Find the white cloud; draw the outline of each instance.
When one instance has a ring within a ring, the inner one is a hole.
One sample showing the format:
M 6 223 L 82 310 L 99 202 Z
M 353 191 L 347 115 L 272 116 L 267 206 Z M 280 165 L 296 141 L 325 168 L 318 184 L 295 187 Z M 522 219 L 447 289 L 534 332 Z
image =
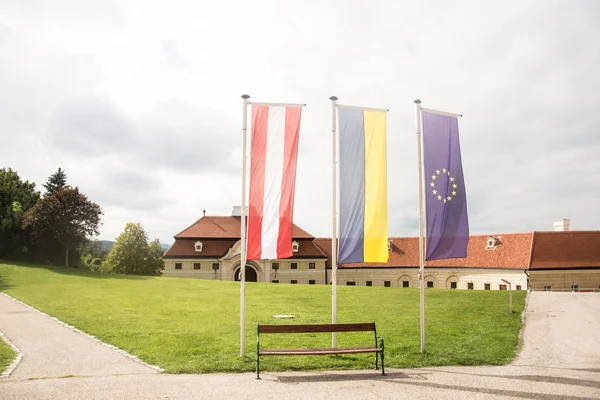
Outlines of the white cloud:
M 151 236 L 170 243 L 172 236 L 197 219 L 205 207 L 209 215 L 228 214 L 234 204 L 240 204 L 241 93 L 249 93 L 255 101 L 307 102 L 302 121 L 295 216 L 296 223 L 315 235 L 329 236 L 331 215 L 330 95 L 337 95 L 342 103 L 388 108 L 388 163 L 390 234 L 417 235 L 417 170 L 413 99 L 421 98 L 426 106 L 465 114 L 459 124 L 472 232 L 544 230 L 560 217 L 571 217 L 574 229 L 599 229 L 600 223 L 595 204 L 600 192 L 597 178 L 600 122 L 597 117 L 600 58 L 600 6 L 595 2 L 508 1 L 495 3 L 475 1 L 433 2 L 397 1 L 308 1 L 293 4 L 279 1 L 227 2 L 81 1 L 0 1 L 0 166 L 16 168 L 23 177 L 41 184 L 60 166 L 66 169 L 70 184 L 76 185 L 104 207 L 102 238 L 113 239 L 129 220 L 142 222 Z

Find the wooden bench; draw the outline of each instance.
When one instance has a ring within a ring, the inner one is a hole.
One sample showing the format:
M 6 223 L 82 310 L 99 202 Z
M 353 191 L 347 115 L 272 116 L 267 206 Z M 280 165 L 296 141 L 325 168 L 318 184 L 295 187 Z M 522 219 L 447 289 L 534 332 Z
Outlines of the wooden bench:
M 384 364 L 384 341 L 382 337 L 377 335 L 375 322 L 369 323 L 335 324 L 269 325 L 264 325 L 259 323 L 257 327 L 257 352 L 256 367 L 257 379 L 260 379 L 260 356 L 267 356 L 317 355 L 346 354 L 369 353 L 375 353 L 376 357 L 375 362 L 375 369 L 378 369 L 378 363 L 379 355 L 381 358 L 381 365 L 382 375 L 385 375 Z M 261 348 L 260 343 L 260 334 L 308 333 L 343 332 L 359 332 L 361 331 L 372 331 L 374 334 L 374 346 L 352 347 L 307 348 Z

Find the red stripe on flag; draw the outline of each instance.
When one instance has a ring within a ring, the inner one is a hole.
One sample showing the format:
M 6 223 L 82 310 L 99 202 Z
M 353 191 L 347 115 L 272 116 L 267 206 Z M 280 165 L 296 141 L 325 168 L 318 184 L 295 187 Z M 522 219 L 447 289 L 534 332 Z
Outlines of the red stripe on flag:
M 277 243 L 277 254 L 278 258 L 287 258 L 292 257 L 292 231 L 294 200 L 295 187 L 300 124 L 302 108 L 298 107 L 291 108 L 286 108 L 285 128 L 284 158 L 281 191 L 282 190 L 280 203 L 279 218 L 279 233 Z
M 252 106 L 252 116 L 253 120 L 252 125 L 251 154 L 250 182 L 249 199 L 247 260 L 261 260 L 262 235 L 262 225 L 264 210 L 264 191 L 266 148 L 269 112 L 269 107 L 265 106 Z

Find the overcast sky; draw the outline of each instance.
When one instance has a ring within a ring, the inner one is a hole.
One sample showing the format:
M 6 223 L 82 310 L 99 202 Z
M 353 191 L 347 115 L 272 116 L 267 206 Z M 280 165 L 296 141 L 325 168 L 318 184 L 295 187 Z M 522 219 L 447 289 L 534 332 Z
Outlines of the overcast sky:
M 309 0 L 301 1 L 164 1 L 0 0 L 0 166 L 16 169 L 22 178 L 41 184 L 60 167 L 66 170 L 69 185 L 78 187 L 104 209 L 100 239 L 114 240 L 128 222 L 141 222 L 151 237 L 171 244 L 174 235 L 201 217 L 204 208 L 208 215 L 229 215 L 233 206 L 241 204 L 241 95 L 248 92 L 254 101 L 307 102 L 302 118 L 294 221 L 315 236 L 330 236 L 331 204 L 331 95 L 337 95 L 343 104 L 388 108 L 388 177 L 390 236 L 418 235 L 417 171 L 414 99 L 420 98 L 426 107 L 464 114 L 459 124 L 471 232 L 486 234 L 552 229 L 552 222 L 566 216 L 572 219 L 572 228 L 600 230 L 600 1 L 398 1 Z

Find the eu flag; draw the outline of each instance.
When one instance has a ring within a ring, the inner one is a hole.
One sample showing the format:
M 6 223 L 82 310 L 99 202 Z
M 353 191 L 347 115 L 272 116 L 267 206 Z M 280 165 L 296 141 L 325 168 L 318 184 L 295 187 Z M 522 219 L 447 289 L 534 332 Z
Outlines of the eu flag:
M 466 257 L 469 234 L 465 185 L 461 160 L 457 117 L 444 115 L 423 111 L 424 180 L 425 184 L 426 219 L 426 260 L 430 260 Z

